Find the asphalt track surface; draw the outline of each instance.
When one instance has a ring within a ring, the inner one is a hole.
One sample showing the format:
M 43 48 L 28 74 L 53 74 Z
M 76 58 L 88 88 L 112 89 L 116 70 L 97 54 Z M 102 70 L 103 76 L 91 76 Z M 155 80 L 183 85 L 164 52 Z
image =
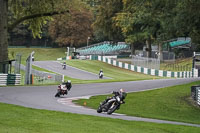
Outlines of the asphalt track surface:
M 132 92 L 145 91 L 155 89 L 181 84 L 187 83 L 195 81 L 200 80 L 199 78 L 189 78 L 187 79 L 166 79 L 152 80 L 136 81 L 122 82 L 104 83 L 82 84 L 78 84 L 72 85 L 72 89 L 70 90 L 69 94 L 64 96 L 60 98 L 55 98 L 54 96 L 57 91 L 57 86 L 27 86 L 5 87 L 0 87 L 0 102 L 18 105 L 37 109 L 41 109 L 57 111 L 68 112 L 72 113 L 89 115 L 114 118 L 126 120 L 141 121 L 159 123 L 163 123 L 192 126 L 200 127 L 200 125 L 187 123 L 169 121 L 153 119 L 136 117 L 128 116 L 121 114 L 113 113 L 112 115 L 108 115 L 104 113 L 97 113 L 96 110 L 76 105 L 72 103 L 72 100 L 83 98 L 88 98 L 91 96 L 109 94 L 113 91 L 119 91 L 120 88 L 124 88 L 128 92 Z M 66 75 L 73 78 L 82 79 L 87 80 L 85 79 L 91 80 L 98 79 L 98 75 L 78 69 L 73 67 L 67 66 L 66 70 L 62 70 L 62 66 L 59 62 L 53 61 L 34 61 L 34 65 L 62 74 Z
M 66 65 L 66 69 L 63 70 L 62 65 L 60 62 L 54 61 L 35 61 L 34 60 L 33 65 L 49 70 L 57 73 L 63 75 L 73 78 L 77 79 L 86 80 L 97 80 L 99 78 L 98 75 L 93 73 L 82 70 L 79 69 L 71 66 Z M 104 75 L 104 79 L 108 79 L 110 77 L 105 77 Z
M 117 91 L 121 88 L 124 88 L 127 92 L 131 92 L 144 91 L 154 89 L 181 84 L 188 83 L 194 81 L 200 80 L 199 78 L 191 78 L 187 79 L 166 79 L 152 80 L 136 81 L 124 82 L 106 83 L 84 84 L 75 84 L 70 91 L 69 94 L 64 96 L 60 98 L 55 98 L 54 96 L 56 92 L 57 86 L 27 86 L 5 87 L 0 87 L 0 102 L 5 103 L 13 104 L 37 109 L 41 109 L 58 111 L 74 113 L 81 114 L 97 116 L 114 118 L 126 120 L 141 121 L 159 123 L 163 123 L 192 126 L 200 127 L 200 125 L 196 124 L 191 124 L 187 123 L 177 122 L 161 120 L 145 118 L 127 116 L 122 114 L 116 114 L 108 115 L 104 113 L 97 113 L 96 110 L 78 106 L 72 103 L 72 100 L 83 98 L 89 98 L 90 96 L 108 94 L 112 92 L 113 90 Z

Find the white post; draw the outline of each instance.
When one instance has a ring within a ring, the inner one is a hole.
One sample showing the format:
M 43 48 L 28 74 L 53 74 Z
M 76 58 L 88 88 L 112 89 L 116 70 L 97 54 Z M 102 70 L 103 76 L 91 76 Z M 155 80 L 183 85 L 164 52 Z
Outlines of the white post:
M 62 82 L 64 82 L 64 75 L 62 75 Z

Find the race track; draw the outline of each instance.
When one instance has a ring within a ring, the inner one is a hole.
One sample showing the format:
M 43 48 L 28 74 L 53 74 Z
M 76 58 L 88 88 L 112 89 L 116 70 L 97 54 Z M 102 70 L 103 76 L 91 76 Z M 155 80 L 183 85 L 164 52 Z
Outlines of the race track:
M 82 70 L 79 69 L 71 66 L 66 65 L 66 69 L 64 70 L 63 71 L 62 64 L 60 62 L 54 61 L 35 61 L 34 60 L 33 65 L 49 70 L 57 73 L 63 75 L 73 78 L 77 79 L 86 80 L 95 80 L 99 79 L 98 75 L 93 73 Z M 104 75 L 104 79 L 110 79 L 109 77 L 105 77 Z
M 122 114 L 118 114 L 108 115 L 103 113 L 99 115 L 95 110 L 82 107 L 74 105 L 71 101 L 74 99 L 86 97 L 87 98 L 94 95 L 110 94 L 113 90 L 117 91 L 121 88 L 124 88 L 128 92 L 142 91 L 170 86 L 174 85 L 187 83 L 199 80 L 199 78 L 190 78 L 188 79 L 166 79 L 154 80 L 136 81 L 124 82 L 106 83 L 84 84 L 80 84 L 74 85 L 68 95 L 61 98 L 55 98 L 54 96 L 56 92 L 57 86 L 28 86 L 6 87 L 0 87 L 0 102 L 19 105 L 26 107 L 29 107 L 39 109 L 52 110 L 66 112 L 82 114 L 98 116 L 104 117 L 108 117 L 121 119 L 128 120 L 143 121 L 161 123 L 166 123 L 182 125 L 188 125 L 193 126 L 200 127 L 200 125 L 177 122 L 173 122 L 169 121 L 159 120 L 143 118 L 127 116 Z

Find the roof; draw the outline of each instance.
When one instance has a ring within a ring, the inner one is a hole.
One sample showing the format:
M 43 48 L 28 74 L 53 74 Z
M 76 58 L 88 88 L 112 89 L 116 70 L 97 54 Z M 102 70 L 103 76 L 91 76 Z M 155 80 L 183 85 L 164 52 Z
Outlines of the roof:
M 190 40 L 179 40 L 171 42 L 168 44 L 172 47 L 177 47 L 186 45 L 190 44 Z

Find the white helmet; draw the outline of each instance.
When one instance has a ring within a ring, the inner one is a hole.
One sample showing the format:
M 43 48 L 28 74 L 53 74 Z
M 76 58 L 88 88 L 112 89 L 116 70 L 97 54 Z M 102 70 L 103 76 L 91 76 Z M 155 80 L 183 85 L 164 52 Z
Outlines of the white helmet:
M 120 92 L 125 92 L 123 88 L 122 89 L 121 87 Z
M 71 83 L 71 80 L 66 81 L 69 83 Z

